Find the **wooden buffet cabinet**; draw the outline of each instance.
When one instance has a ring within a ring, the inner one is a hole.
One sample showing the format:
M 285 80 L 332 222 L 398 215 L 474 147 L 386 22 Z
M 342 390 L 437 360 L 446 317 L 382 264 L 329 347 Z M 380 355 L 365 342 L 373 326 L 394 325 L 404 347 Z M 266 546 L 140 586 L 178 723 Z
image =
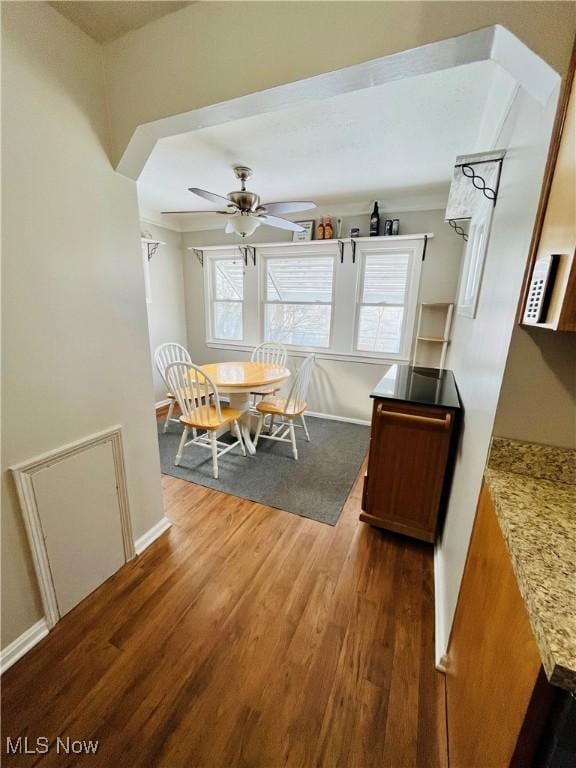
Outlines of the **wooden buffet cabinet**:
M 367 523 L 429 542 L 435 541 L 439 520 L 447 497 L 460 419 L 460 403 L 452 371 L 395 364 L 372 392 L 373 409 L 368 468 L 364 483 L 361 520 Z

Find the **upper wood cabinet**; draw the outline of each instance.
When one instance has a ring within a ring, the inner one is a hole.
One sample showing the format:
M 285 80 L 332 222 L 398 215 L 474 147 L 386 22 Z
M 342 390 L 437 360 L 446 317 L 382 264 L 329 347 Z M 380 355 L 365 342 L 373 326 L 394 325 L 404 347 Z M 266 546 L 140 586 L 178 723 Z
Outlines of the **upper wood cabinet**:
M 576 331 L 576 96 L 574 86 L 574 54 L 557 115 L 531 248 L 531 253 L 526 274 L 518 320 L 523 325 L 557 331 Z M 538 317 L 534 310 L 530 316 L 525 309 L 536 310 L 539 298 L 545 294 L 545 284 L 536 279 L 535 291 L 531 291 L 533 280 L 539 276 L 535 271 L 540 263 L 540 271 L 548 256 L 555 256 L 555 262 L 551 276 L 551 285 L 542 315 Z M 537 293 L 544 288 L 543 294 Z

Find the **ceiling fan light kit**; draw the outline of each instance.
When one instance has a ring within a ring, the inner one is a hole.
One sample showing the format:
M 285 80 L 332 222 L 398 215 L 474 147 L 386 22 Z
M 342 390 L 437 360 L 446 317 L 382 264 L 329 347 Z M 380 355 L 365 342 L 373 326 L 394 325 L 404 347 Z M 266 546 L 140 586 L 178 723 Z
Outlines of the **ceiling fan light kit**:
M 254 172 L 246 166 L 234 166 L 234 173 L 241 183 L 241 189 L 228 193 L 226 197 L 198 188 L 189 188 L 190 192 L 224 208 L 216 211 L 164 211 L 164 215 L 178 214 L 213 213 L 228 215 L 225 232 L 229 234 L 234 233 L 243 238 L 251 235 L 262 224 L 295 232 L 301 232 L 305 229 L 299 224 L 275 215 L 279 213 L 292 213 L 316 208 L 316 204 L 311 201 L 297 201 L 277 202 L 261 204 L 259 195 L 246 189 L 246 181 Z
M 260 222 L 257 216 L 249 213 L 240 212 L 231 215 L 228 220 L 225 230 L 227 234 L 233 233 L 245 237 L 252 235 L 256 229 L 260 226 Z

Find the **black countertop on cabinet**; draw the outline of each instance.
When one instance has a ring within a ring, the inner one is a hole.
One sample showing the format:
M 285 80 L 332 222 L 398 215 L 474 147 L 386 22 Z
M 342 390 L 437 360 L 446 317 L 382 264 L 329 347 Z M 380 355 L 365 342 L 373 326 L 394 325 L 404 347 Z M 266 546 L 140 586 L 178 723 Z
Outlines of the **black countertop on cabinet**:
M 421 367 L 407 364 L 395 364 L 378 383 L 370 396 L 374 398 L 389 399 L 424 405 L 460 409 L 461 405 L 454 377 L 452 370 Z

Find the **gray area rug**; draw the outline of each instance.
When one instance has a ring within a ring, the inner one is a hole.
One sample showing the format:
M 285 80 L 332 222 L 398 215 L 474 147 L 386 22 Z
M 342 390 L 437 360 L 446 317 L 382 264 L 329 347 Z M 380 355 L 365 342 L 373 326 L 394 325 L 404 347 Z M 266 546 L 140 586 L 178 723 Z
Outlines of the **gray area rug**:
M 337 522 L 349 492 L 355 480 L 368 449 L 370 431 L 368 426 L 308 417 L 307 422 L 311 439 L 309 443 L 305 440 L 303 430 L 297 429 L 299 460 L 293 460 L 290 444 L 264 440 L 259 441 L 256 456 L 243 457 L 237 448 L 219 458 L 219 480 L 213 479 L 210 450 L 190 445 L 185 451 L 179 467 L 173 465 L 181 433 L 179 425 L 172 422 L 166 435 L 161 432 L 163 424 L 159 422 L 158 432 L 162 473 L 169 475 L 331 525 Z

